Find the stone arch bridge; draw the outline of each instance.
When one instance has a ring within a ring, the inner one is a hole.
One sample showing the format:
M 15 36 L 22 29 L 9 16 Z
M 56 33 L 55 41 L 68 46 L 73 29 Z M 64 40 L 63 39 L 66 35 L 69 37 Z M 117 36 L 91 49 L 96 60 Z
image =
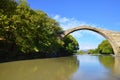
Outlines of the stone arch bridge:
M 114 52 L 115 56 L 120 56 L 120 32 L 117 32 L 103 29 L 99 28 L 97 28 L 89 26 L 81 26 L 77 27 L 66 30 L 59 33 L 59 37 L 62 38 L 63 38 L 69 34 L 75 31 L 82 30 L 88 30 L 93 31 L 97 33 L 102 35 L 103 36 L 108 40 L 112 47 Z

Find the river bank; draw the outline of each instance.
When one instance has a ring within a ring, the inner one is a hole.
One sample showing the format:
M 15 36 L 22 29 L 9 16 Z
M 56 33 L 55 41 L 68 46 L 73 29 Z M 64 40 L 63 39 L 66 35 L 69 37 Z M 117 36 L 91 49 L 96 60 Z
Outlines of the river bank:
M 64 57 L 75 55 L 84 55 L 86 54 L 79 54 L 75 53 L 71 54 L 64 53 L 63 55 L 63 53 L 59 54 L 61 53 L 57 54 L 52 54 L 38 53 L 4 53 L 0 52 L 0 63 L 8 62 L 15 61 L 25 60 L 38 59 L 51 58 Z M 112 54 L 106 54 L 108 55 L 104 54 L 88 54 L 86 55 L 96 56 L 114 56 L 112 57 L 116 56 Z
M 66 54 L 68 53 L 60 54 L 61 53 L 57 54 L 52 54 L 38 53 L 2 53 L 1 51 L 0 56 L 0 63 L 7 62 L 15 61 L 24 60 L 37 59 L 50 58 L 61 57 L 70 56 L 74 54 Z

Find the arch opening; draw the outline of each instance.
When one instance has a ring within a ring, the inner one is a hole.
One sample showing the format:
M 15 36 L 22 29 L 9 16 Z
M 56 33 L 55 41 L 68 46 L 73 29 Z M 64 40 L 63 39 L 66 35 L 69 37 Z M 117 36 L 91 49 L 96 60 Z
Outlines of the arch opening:
M 113 44 L 113 42 L 111 38 L 110 39 L 109 35 L 104 32 L 104 30 L 98 28 L 86 26 L 80 26 L 82 27 L 77 27 L 70 29 L 69 29 L 65 31 L 64 32 L 61 36 L 63 37 L 63 38 L 71 33 L 75 32 L 76 31 L 83 30 L 87 30 L 98 33 L 99 34 L 105 38 L 107 41 L 108 39 L 108 41 L 110 44 L 113 50 L 114 54 L 115 54 L 116 49 L 115 51 L 116 47 L 114 45 L 116 44 Z
M 84 51 L 91 49 L 96 49 L 100 43 L 104 40 L 106 40 L 105 37 L 95 32 L 88 30 L 78 30 L 80 31 L 76 31 L 72 33 L 69 34 L 72 35 L 76 40 L 79 44 L 79 50 L 84 50 L 82 51 L 86 50 Z

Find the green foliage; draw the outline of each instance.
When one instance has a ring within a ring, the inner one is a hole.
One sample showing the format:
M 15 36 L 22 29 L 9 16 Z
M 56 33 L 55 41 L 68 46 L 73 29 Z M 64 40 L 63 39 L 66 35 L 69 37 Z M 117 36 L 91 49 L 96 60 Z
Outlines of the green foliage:
M 104 42 L 103 40 L 101 44 L 99 44 L 98 49 L 99 53 L 104 54 L 113 54 L 113 50 L 112 47 L 108 41 L 109 40 L 104 40 Z
M 87 52 L 81 50 L 76 53 L 78 54 L 86 54 Z
M 25 0 L 21 0 L 17 2 L 16 2 L 13 0 L 3 0 L 1 1 L 5 4 L 3 5 L 0 2 L 0 37 L 4 38 L 5 39 L 7 43 L 11 43 L 9 44 L 15 47 L 11 47 L 10 45 L 10 48 L 14 48 L 16 47 L 20 52 L 27 53 L 36 52 L 48 54 L 54 54 L 61 53 L 62 51 L 66 52 L 65 51 L 69 53 L 73 53 L 78 48 L 78 44 L 76 40 L 71 36 L 67 36 L 64 40 L 59 39 L 57 36 L 58 35 L 57 32 L 61 30 L 63 30 L 62 29 L 56 21 L 50 18 L 47 14 L 42 11 L 38 10 L 33 10 L 30 8 Z M 5 5 L 7 6 L 4 7 L 4 5 Z M 11 10 L 12 8 L 12 12 Z M 9 4 L 11 5 L 8 5 Z
M 91 49 L 88 51 L 90 55 L 91 54 L 113 54 L 113 50 L 112 47 L 108 41 L 109 40 L 104 40 L 99 44 L 97 49 Z
M 80 48 L 78 48 L 79 46 L 77 41 L 70 35 L 69 35 L 65 37 L 64 40 L 65 44 L 63 45 L 64 47 L 68 52 L 69 53 L 73 53 L 78 52 L 76 51 Z
M 14 1 L 16 0 L 0 0 L 0 12 L 4 13 L 2 14 L 7 14 L 9 16 L 14 13 L 15 9 L 17 5 L 18 4 Z
M 98 52 L 99 54 L 98 49 L 91 49 L 87 52 L 90 54 L 98 54 Z

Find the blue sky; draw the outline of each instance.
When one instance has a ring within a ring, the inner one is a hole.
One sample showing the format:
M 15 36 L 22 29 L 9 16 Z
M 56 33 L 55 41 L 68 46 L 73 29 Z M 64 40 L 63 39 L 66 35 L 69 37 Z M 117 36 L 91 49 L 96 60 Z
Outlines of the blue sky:
M 119 31 L 120 31 L 120 0 L 35 0 L 27 0 L 31 8 L 34 9 L 41 10 L 47 13 L 50 17 L 55 19 L 60 23 L 61 27 L 63 27 L 64 30 L 74 27 L 76 27 L 82 25 L 88 25 L 96 27 L 110 30 Z M 71 34 L 77 39 L 78 43 L 79 41 L 80 49 L 87 49 L 96 48 L 99 43 L 105 38 L 95 32 L 84 30 L 80 31 L 77 31 Z

